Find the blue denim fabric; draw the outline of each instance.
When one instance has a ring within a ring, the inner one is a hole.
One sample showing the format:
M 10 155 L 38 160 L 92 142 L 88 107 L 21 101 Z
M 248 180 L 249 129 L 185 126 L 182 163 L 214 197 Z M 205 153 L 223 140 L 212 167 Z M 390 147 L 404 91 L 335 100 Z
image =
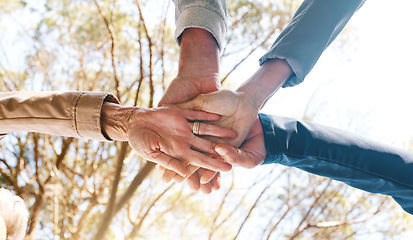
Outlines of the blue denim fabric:
M 320 125 L 314 123 L 287 118 L 260 114 L 259 116 L 263 127 L 267 156 L 264 164 L 275 163 L 298 168 L 308 172 L 340 181 L 359 189 L 374 193 L 379 193 L 391 196 L 407 212 L 413 215 L 413 152 L 386 145 L 366 138 L 337 129 Z

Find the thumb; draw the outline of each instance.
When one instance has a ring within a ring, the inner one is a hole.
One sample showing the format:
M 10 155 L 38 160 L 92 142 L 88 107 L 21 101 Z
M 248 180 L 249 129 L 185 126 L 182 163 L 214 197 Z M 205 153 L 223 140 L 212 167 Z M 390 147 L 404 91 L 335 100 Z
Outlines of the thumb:
M 182 109 L 193 110 L 198 110 L 202 111 L 203 109 L 203 100 L 200 99 L 204 98 L 201 96 L 196 97 L 196 98 L 186 102 L 181 103 L 174 105 Z
M 242 165 L 242 161 L 243 163 L 245 159 L 245 154 L 241 151 L 243 150 L 236 149 L 232 146 L 228 144 L 217 144 L 215 147 L 215 151 L 227 162 L 233 164 Z
M 257 159 L 251 154 L 242 149 L 239 149 L 235 148 L 228 144 L 222 144 L 222 143 L 216 145 L 215 150 L 225 161 L 231 164 L 239 166 L 246 168 L 252 168 L 258 165 L 257 163 Z

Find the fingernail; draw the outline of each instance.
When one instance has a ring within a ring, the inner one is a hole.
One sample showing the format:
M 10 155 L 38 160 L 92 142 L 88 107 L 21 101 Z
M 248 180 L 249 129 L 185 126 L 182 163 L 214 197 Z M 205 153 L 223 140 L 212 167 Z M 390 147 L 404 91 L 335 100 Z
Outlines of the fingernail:
M 227 150 L 221 147 L 216 147 L 215 150 L 220 156 L 223 156 L 227 154 L 229 152 Z

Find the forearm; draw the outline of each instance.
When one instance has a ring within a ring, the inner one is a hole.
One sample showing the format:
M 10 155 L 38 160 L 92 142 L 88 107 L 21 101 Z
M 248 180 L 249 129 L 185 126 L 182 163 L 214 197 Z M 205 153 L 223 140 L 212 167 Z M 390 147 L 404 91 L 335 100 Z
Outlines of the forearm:
M 361 7 L 365 0 L 305 0 L 295 14 L 291 21 L 276 40 L 269 51 L 260 59 L 260 64 L 264 64 L 266 61 L 274 59 L 285 59 L 291 67 L 294 72 L 283 87 L 293 86 L 301 83 L 316 63 L 323 52 L 339 34 L 353 15 L 355 11 Z
M 175 104 L 184 102 L 192 99 L 196 97 L 200 94 L 212 92 L 216 91 L 220 89 L 219 70 L 219 51 L 217 43 L 212 35 L 204 29 L 198 28 L 188 28 L 183 32 L 180 50 L 178 74 L 169 86 L 165 94 L 159 102 L 159 106 L 166 104 Z
M 107 140 L 101 132 L 100 117 L 102 103 L 106 99 L 110 101 L 117 102 L 115 97 L 107 93 L 89 92 L 8 92 L 0 94 L 0 133 L 4 134 L 19 131 L 37 132 L 54 135 L 83 138 L 102 140 Z
M 179 63 L 178 76 L 195 78 L 200 77 L 200 81 L 208 77 L 219 78 L 219 49 L 217 43 L 211 33 L 201 28 L 188 28 L 183 32 L 182 36 L 181 47 L 180 45 Z
M 268 115 L 259 114 L 263 129 L 267 155 L 264 163 L 277 163 L 287 166 L 295 167 L 311 173 L 331 178 L 345 183 L 356 188 L 375 193 L 379 193 L 391 196 L 408 212 L 413 214 L 413 159 L 413 153 L 393 147 L 353 134 L 337 129 L 308 122 Z
M 252 105 L 257 109 L 261 109 L 265 104 L 270 97 L 284 84 L 291 75 L 292 71 L 288 63 L 284 60 L 277 59 L 275 60 L 268 61 L 261 66 L 250 78 L 235 91 L 243 95 L 245 99 L 249 100 Z

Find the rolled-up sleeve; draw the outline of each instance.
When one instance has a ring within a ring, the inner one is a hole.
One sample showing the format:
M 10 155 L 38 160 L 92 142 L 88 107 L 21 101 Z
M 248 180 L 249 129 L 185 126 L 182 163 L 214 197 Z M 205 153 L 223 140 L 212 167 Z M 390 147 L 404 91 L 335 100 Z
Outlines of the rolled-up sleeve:
M 0 138 L 12 132 L 22 131 L 43 133 L 48 134 L 62 136 L 101 140 L 108 140 L 102 133 L 100 120 L 101 112 L 101 108 L 104 101 L 108 101 L 118 103 L 118 100 L 112 95 L 107 93 L 93 92 L 9 92 L 5 93 L 0 93 Z
M 226 0 L 174 0 L 175 6 L 175 19 L 176 23 L 175 38 L 178 44 L 180 44 L 180 38 L 182 34 L 185 29 L 193 27 L 205 29 L 211 33 L 217 41 L 219 49 L 222 49 L 222 47 L 227 28 L 226 21 L 227 15 Z
M 314 66 L 321 55 L 342 30 L 353 15 L 363 4 L 365 0 L 305 0 L 294 15 L 292 20 L 280 34 L 270 49 L 260 60 L 260 66 L 270 59 L 284 59 L 288 62 L 294 73 L 282 87 L 288 87 L 296 85 L 302 82 Z

